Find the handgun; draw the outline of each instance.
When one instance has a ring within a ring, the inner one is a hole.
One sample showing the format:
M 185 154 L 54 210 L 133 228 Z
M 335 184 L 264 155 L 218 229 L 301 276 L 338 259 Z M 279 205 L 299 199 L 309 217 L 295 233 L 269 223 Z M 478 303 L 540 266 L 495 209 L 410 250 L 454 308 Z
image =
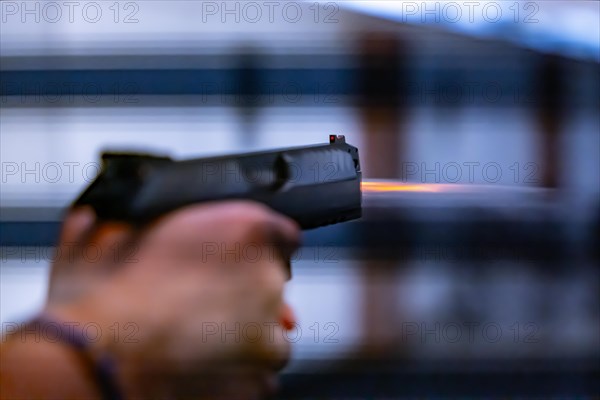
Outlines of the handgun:
M 265 151 L 177 161 L 165 156 L 134 153 L 106 152 L 101 155 L 101 170 L 95 179 L 74 202 L 75 206 L 87 205 L 93 207 L 99 220 L 112 220 L 121 221 L 137 226 L 142 226 L 169 212 L 188 205 L 204 202 L 237 199 L 253 200 L 264 204 L 296 221 L 302 229 L 309 229 L 359 218 L 361 214 L 361 172 L 358 149 L 347 143 L 343 135 L 329 135 L 329 143 Z

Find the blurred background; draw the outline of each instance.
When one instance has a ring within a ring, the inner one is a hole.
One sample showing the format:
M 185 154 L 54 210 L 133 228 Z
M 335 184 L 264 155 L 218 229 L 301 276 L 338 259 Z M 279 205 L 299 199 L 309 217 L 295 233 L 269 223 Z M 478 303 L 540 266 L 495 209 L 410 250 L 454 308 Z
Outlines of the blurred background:
M 284 2 L 208 1 L 23 2 L 3 1 L 1 7 L 0 99 L 1 213 L 0 319 L 3 327 L 30 318 L 43 304 L 62 209 L 96 176 L 102 149 L 149 150 L 182 158 L 327 142 L 328 134 L 342 134 L 361 151 L 364 186 L 365 216 L 362 220 L 305 232 L 305 245 L 297 253 L 287 294 L 299 318 L 293 361 L 284 373 L 282 397 L 379 398 L 466 396 L 597 396 L 600 349 L 600 276 L 598 268 L 600 229 L 600 3 L 596 1 L 501 2 L 397 1 Z

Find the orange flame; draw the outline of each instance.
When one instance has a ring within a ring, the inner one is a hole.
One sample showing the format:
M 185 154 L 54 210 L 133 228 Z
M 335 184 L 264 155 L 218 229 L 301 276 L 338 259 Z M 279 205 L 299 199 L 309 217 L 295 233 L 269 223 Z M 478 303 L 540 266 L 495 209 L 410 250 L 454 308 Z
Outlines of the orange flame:
M 427 192 L 431 193 L 443 191 L 442 185 L 437 184 L 417 183 L 406 183 L 395 181 L 381 182 L 367 181 L 363 181 L 360 186 L 363 192 Z

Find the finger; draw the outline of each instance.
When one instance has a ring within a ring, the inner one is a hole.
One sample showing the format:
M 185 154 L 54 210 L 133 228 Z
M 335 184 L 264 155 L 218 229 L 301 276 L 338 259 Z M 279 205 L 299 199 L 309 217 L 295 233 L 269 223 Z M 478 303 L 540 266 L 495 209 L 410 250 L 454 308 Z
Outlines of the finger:
M 283 369 L 289 360 L 291 355 L 291 344 L 297 340 L 299 332 L 293 332 L 294 329 L 287 329 L 280 323 L 276 323 L 269 325 L 263 322 L 264 332 L 260 346 L 254 348 L 255 351 L 254 356 L 269 369 L 273 371 L 277 371 Z
M 301 233 L 299 225 L 292 219 L 271 209 L 260 203 L 248 202 L 241 202 L 240 205 L 246 209 L 245 218 L 247 218 L 248 233 L 246 238 L 249 242 L 254 243 L 261 244 L 269 248 L 271 265 L 276 265 L 284 270 L 286 280 L 291 279 L 291 266 L 290 259 L 299 246 L 300 242 Z
M 253 308 L 263 310 L 262 318 L 257 319 L 258 325 L 263 329 L 262 340 L 259 347 L 251 343 L 253 353 L 256 359 L 260 360 L 272 370 L 279 370 L 283 368 L 289 360 L 291 352 L 291 343 L 296 341 L 300 331 L 296 331 L 298 326 L 295 315 L 290 305 L 283 301 L 282 296 L 275 296 L 278 298 L 272 297 L 274 303 L 269 306 Z
M 247 234 L 252 237 L 245 238 L 258 242 L 269 243 L 276 239 L 289 245 L 296 246 L 300 243 L 300 229 L 297 223 L 293 220 L 275 211 L 266 205 L 261 203 L 249 200 L 229 200 L 217 202 L 207 203 L 202 205 L 189 207 L 189 211 L 198 210 L 209 210 L 215 222 L 220 222 L 220 225 L 227 227 L 231 230 L 237 225 L 244 225 L 249 228 Z
M 70 210 L 63 224 L 59 240 L 60 251 L 57 253 L 63 256 L 68 255 L 68 262 L 79 261 L 82 257 L 85 261 L 102 262 L 115 252 L 111 249 L 116 249 L 118 245 L 130 237 L 133 229 L 128 225 L 123 223 L 111 222 L 100 222 L 96 219 L 94 211 L 88 206 L 81 206 Z
M 249 201 L 221 201 L 194 205 L 177 210 L 162 217 L 146 227 L 142 234 L 142 244 L 155 250 L 161 248 L 165 249 L 172 248 L 191 247 L 197 250 L 203 248 L 203 244 L 215 244 L 224 248 L 225 244 L 238 245 L 249 243 L 260 247 L 264 245 L 275 246 L 277 251 L 276 255 L 287 261 L 300 242 L 300 231 L 298 225 L 292 220 L 275 212 L 261 203 Z
M 282 254 L 285 258 L 289 258 L 295 250 L 299 247 L 301 240 L 301 231 L 299 225 L 294 220 L 276 212 L 270 212 L 271 235 L 272 235 L 271 239 L 277 243 L 283 245 L 282 250 Z
M 92 209 L 86 206 L 72 209 L 65 219 L 51 272 L 48 294 L 48 301 L 60 301 L 72 299 L 84 293 L 102 277 L 106 276 L 114 270 L 114 266 L 119 265 L 121 255 L 125 254 L 124 243 L 130 243 L 131 229 L 126 224 L 108 223 L 99 223 Z
M 84 239 L 93 228 L 95 220 L 95 214 L 91 208 L 86 206 L 74 208 L 69 211 L 63 223 L 56 252 L 51 271 L 48 292 L 48 300 L 50 301 L 64 297 L 68 297 L 65 293 L 65 287 L 70 286 L 64 283 L 64 277 L 72 275 L 74 262 L 79 259 Z
M 286 281 L 291 279 L 291 258 L 293 254 L 299 246 L 300 242 L 300 238 L 299 229 L 293 220 L 286 218 L 282 218 L 277 214 L 273 214 L 271 223 L 267 226 L 266 240 L 273 249 L 273 254 L 279 262 L 285 274 Z
M 105 272 L 112 271 L 114 266 L 118 266 L 125 261 L 130 261 L 135 259 L 135 234 L 134 230 L 130 225 L 119 222 L 104 222 L 97 225 L 90 235 L 89 240 L 86 246 L 91 247 L 96 254 L 93 259 L 88 257 L 87 261 L 95 264 Z
M 60 265 L 67 264 L 76 260 L 81 253 L 81 249 L 87 237 L 93 228 L 95 221 L 95 214 L 90 207 L 85 206 L 75 208 L 69 211 L 62 225 L 57 252 L 57 256 L 54 261 L 55 269 Z
M 60 243 L 79 242 L 84 235 L 93 227 L 95 220 L 95 215 L 93 211 L 90 207 L 84 206 L 70 210 L 63 224 L 60 236 Z
M 295 314 L 293 310 L 289 304 L 284 302 L 282 308 L 280 315 L 280 322 L 285 330 L 289 331 L 293 329 L 296 325 L 297 321 Z

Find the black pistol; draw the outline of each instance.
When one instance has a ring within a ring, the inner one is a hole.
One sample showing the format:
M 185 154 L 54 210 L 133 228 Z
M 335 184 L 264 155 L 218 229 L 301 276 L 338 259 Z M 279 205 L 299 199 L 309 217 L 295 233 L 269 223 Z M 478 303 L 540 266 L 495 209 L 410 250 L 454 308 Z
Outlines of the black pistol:
M 123 221 L 137 226 L 141 226 L 164 214 L 184 206 L 196 203 L 229 199 L 245 199 L 261 202 L 275 210 L 296 220 L 302 229 L 315 228 L 361 217 L 361 172 L 358 149 L 346 143 L 343 135 L 330 135 L 328 144 L 315 145 L 224 156 L 175 161 L 167 157 L 145 154 L 113 153 L 102 153 L 102 169 L 96 178 L 75 201 L 74 205 L 90 205 L 99 219 Z

